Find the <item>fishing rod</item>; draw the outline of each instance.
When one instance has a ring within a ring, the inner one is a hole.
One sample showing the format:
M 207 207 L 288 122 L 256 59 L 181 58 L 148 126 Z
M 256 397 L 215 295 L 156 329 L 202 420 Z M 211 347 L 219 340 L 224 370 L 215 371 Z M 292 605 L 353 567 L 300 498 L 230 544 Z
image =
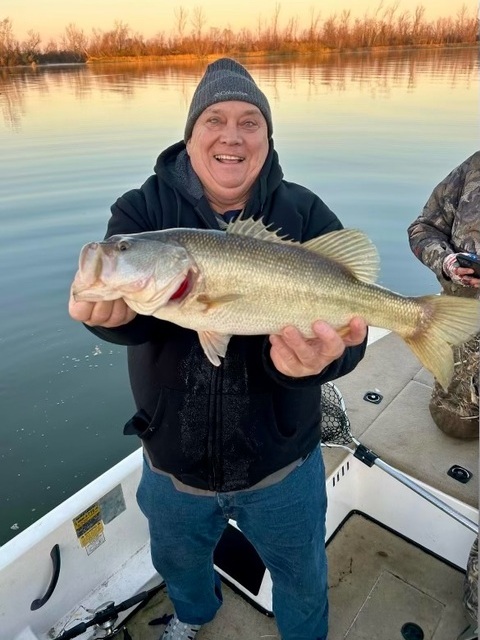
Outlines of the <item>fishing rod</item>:
M 105 638 L 110 638 L 118 634 L 123 630 L 124 640 L 133 640 L 127 629 L 122 625 L 119 627 L 114 627 L 119 613 L 127 610 L 137 604 L 141 603 L 145 604 L 153 596 L 166 586 L 164 582 L 162 583 L 148 590 L 139 593 L 132 597 L 125 600 L 117 605 L 112 601 L 104 603 L 100 608 L 92 611 L 87 609 L 88 613 L 94 613 L 93 617 L 89 620 L 78 624 L 64 631 L 53 640 L 70 640 L 85 632 L 89 627 L 96 626 L 106 634 L 98 637 L 98 640 Z

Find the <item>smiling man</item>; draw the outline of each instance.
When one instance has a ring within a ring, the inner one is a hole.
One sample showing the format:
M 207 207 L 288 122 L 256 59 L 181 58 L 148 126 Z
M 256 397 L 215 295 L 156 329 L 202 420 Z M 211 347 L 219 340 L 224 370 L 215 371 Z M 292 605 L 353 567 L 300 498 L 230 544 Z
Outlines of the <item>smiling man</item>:
M 330 325 L 318 321 L 313 324 L 314 339 L 305 339 L 294 326 L 285 327 L 280 336 L 233 336 L 221 365 L 214 367 L 205 356 L 196 333 L 156 318 L 137 315 L 121 300 L 109 302 L 79 302 L 70 297 L 70 316 L 85 323 L 95 335 L 110 342 L 128 345 L 130 383 L 138 410 L 123 431 L 141 437 L 145 461 L 137 498 L 150 526 L 152 561 L 165 582 L 176 613 L 163 633 L 163 640 L 193 640 L 200 626 L 212 620 L 221 604 L 221 585 L 213 564 L 213 551 L 231 517 L 254 545 L 272 575 L 274 612 L 282 640 L 326 640 L 328 625 L 327 574 L 325 539 L 326 495 L 324 465 L 319 445 L 321 421 L 321 384 L 349 373 L 364 355 L 367 328 L 361 318 L 352 319 L 349 333 L 341 338 Z M 154 172 L 139 189 L 128 190 L 113 206 L 106 236 L 180 227 L 224 229 L 228 221 L 238 215 L 260 219 L 300 243 L 343 227 L 338 219 L 318 196 L 303 186 L 285 180 L 272 139 L 272 119 L 268 101 L 244 66 L 225 57 L 209 65 L 193 96 L 182 141 L 169 147 L 159 155 Z
M 266 119 L 258 108 L 241 101 L 229 101 L 216 104 L 206 109 L 195 122 L 191 137 L 188 141 L 186 147 L 193 168 L 202 183 L 205 194 L 212 208 L 219 213 L 223 213 L 226 209 L 243 209 L 248 199 L 250 191 L 266 160 L 269 148 L 267 135 L 268 129 Z
M 195 91 L 188 114 L 184 135 L 188 155 L 193 169 L 202 184 L 204 194 L 215 212 L 223 214 L 227 211 L 242 210 L 249 199 L 251 190 L 260 173 L 269 153 L 269 140 L 272 135 L 272 119 L 268 100 L 254 82 L 252 76 L 240 65 L 231 59 L 221 59 L 210 65 Z

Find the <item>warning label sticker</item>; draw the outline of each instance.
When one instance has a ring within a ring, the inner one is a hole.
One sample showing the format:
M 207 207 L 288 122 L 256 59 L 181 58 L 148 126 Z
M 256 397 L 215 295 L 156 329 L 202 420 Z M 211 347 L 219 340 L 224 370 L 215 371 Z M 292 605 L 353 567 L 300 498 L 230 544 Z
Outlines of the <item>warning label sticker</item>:
M 73 519 L 73 524 L 78 538 L 82 547 L 86 548 L 88 554 L 92 553 L 99 545 L 103 543 L 105 539 L 104 534 L 104 525 L 102 520 L 100 506 L 96 503 L 90 507 Z

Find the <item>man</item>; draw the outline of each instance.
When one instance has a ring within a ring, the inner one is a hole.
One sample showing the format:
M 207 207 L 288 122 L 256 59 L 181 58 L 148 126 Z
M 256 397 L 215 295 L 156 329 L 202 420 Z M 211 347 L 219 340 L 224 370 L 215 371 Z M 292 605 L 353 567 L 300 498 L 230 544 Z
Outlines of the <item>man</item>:
M 318 321 L 312 326 L 316 337 L 307 340 L 291 325 L 278 336 L 233 336 L 220 368 L 209 364 L 194 332 L 151 317 L 135 315 L 122 300 L 92 303 L 70 300 L 70 316 L 85 323 L 100 338 L 127 346 L 131 386 L 138 410 L 123 431 L 137 434 L 143 440 L 145 463 L 137 498 L 149 522 L 153 564 L 165 580 L 176 614 L 162 635 L 165 640 L 193 639 L 201 625 L 211 621 L 221 604 L 220 582 L 213 568 L 213 550 L 231 517 L 258 550 L 273 579 L 273 610 L 283 640 L 326 640 L 328 627 L 327 568 L 324 542 L 326 502 L 325 475 L 319 443 L 321 384 L 350 372 L 364 355 L 367 329 L 361 317 L 352 319 L 349 332 L 343 339 L 326 323 Z M 158 158 L 154 173 L 141 188 L 127 192 L 113 206 L 106 236 L 178 227 L 223 228 L 235 216 L 255 217 L 299 242 L 342 228 L 338 219 L 317 196 L 304 187 L 285 181 L 272 140 L 273 125 L 268 101 L 245 68 L 231 59 L 221 59 L 209 65 L 194 94 L 187 118 L 184 140 L 166 149 Z
M 463 297 L 480 297 L 480 279 L 470 267 L 460 265 L 459 260 L 465 252 L 480 255 L 480 151 L 477 151 L 449 173 L 434 189 L 421 213 L 409 226 L 407 232 L 412 251 L 419 260 L 434 272 L 446 294 Z M 467 439 L 479 437 L 479 400 L 480 332 L 464 344 L 454 347 L 454 372 L 447 391 L 435 382 L 429 406 L 430 412 L 435 423 L 443 432 L 452 437 Z

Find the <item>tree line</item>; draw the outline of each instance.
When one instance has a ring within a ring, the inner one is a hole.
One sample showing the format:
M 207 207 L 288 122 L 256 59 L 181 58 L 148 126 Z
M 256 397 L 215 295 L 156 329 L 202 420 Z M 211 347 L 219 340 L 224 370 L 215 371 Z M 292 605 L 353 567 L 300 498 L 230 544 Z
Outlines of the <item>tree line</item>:
M 122 58 L 143 58 L 181 56 L 203 57 L 214 54 L 227 55 L 254 53 L 290 54 L 363 49 L 378 47 L 450 45 L 459 44 L 472 44 L 478 41 L 478 18 L 463 5 L 453 17 L 444 17 L 428 21 L 425 17 L 425 7 L 419 6 L 412 12 L 399 10 L 398 3 L 384 9 L 382 2 L 372 15 L 365 14 L 362 18 L 353 17 L 348 9 L 322 19 L 319 11 L 312 9 L 305 25 L 301 26 L 298 17 L 290 18 L 284 26 L 280 26 L 280 4 L 276 5 L 273 17 L 269 20 L 258 19 L 255 29 L 243 28 L 235 31 L 230 28 L 206 27 L 206 17 L 202 7 L 196 7 L 190 15 L 183 7 L 175 8 L 175 23 L 171 33 L 160 32 L 150 39 L 132 31 L 128 24 L 116 20 L 112 29 L 105 31 L 93 28 L 89 35 L 72 23 L 65 28 L 59 43 L 52 40 L 43 45 L 38 31 L 30 30 L 24 42 L 16 39 L 11 18 L 0 19 L 0 66 L 77 62 Z

